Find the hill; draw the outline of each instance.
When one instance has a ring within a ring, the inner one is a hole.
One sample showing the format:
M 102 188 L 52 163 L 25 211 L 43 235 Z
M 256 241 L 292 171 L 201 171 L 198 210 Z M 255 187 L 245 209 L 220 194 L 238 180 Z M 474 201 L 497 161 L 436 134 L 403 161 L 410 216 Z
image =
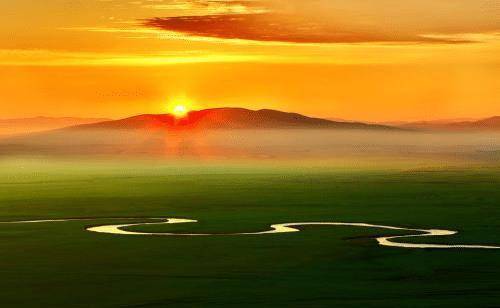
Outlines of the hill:
M 397 127 L 405 128 L 427 130 L 455 131 L 500 131 L 500 116 L 497 116 L 479 120 L 455 121 L 426 121 L 406 123 L 402 123 Z
M 404 130 L 387 126 L 358 123 L 336 122 L 302 115 L 271 110 L 261 110 L 255 111 L 239 108 L 217 108 L 190 112 L 186 117 L 179 119 L 169 114 L 159 115 L 139 115 L 125 119 L 73 126 L 65 128 L 2 139 L 0 143 L 0 156 L 14 154 L 66 154 L 85 155 L 89 154 L 132 155 L 157 155 L 163 157 L 245 157 L 306 155 L 318 151 L 326 155 L 333 148 L 338 150 L 351 142 L 351 138 L 358 139 L 368 133 L 391 132 Z
M 494 116 L 496 117 L 492 117 L 476 121 L 469 121 L 452 123 L 448 125 L 449 128 L 454 129 L 466 129 L 479 130 L 499 130 L 500 132 L 500 116 Z
M 106 121 L 110 119 L 96 118 L 87 118 L 65 117 L 34 117 L 32 118 L 2 119 L 0 119 L 0 136 L 5 136 L 17 134 L 23 134 L 56 129 L 78 125 L 88 124 Z
M 160 129 L 178 130 L 187 129 L 257 129 L 298 128 L 325 128 L 348 129 L 395 129 L 389 126 L 368 124 L 353 122 L 342 122 L 310 117 L 295 113 L 290 113 L 273 110 L 265 109 L 255 111 L 241 108 L 216 108 L 190 112 L 185 118 L 178 119 L 169 114 L 159 115 L 147 114 L 114 121 L 108 121 L 92 124 L 75 126 L 71 129 L 151 129 L 149 130 Z

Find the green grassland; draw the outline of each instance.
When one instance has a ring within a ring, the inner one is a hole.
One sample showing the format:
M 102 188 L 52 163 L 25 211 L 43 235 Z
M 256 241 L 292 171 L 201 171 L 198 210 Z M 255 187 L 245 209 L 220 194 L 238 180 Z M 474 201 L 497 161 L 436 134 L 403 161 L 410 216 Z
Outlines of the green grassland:
M 426 167 L 401 164 L 381 168 L 377 164 L 345 166 L 334 165 L 316 166 L 263 163 L 206 164 L 145 161 L 99 162 L 24 158 L 0 160 L 0 221 L 35 219 L 96 217 L 100 220 L 13 225 L 0 224 L 0 306 L 5 307 L 218 307 L 333 307 L 492 307 L 500 305 L 500 252 L 493 250 L 426 250 L 380 247 L 374 239 L 376 235 L 404 234 L 396 231 L 344 227 L 304 227 L 304 232 L 255 236 L 171 237 L 120 236 L 85 232 L 84 227 L 91 225 L 123 222 L 109 217 L 173 217 L 197 219 L 199 223 L 176 225 L 141 226 L 134 229 L 164 232 L 250 232 L 269 229 L 269 224 L 306 221 L 362 222 L 416 228 L 441 228 L 461 231 L 457 236 L 413 240 L 422 242 L 500 245 L 500 168 L 494 166 Z

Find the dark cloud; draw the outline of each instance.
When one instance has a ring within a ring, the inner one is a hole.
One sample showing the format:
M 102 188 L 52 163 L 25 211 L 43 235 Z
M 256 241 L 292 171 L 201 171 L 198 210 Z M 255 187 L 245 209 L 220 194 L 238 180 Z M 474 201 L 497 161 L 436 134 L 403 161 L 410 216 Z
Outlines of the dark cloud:
M 357 0 L 186 0 L 185 3 L 201 3 L 209 7 L 220 5 L 231 7 L 238 6 L 238 11 L 213 12 L 213 8 L 201 13 L 191 14 L 187 11 L 183 16 L 158 17 L 147 20 L 145 26 L 183 33 L 188 35 L 228 39 L 242 39 L 260 41 L 272 41 L 302 43 L 349 43 L 372 42 L 412 42 L 435 43 L 458 43 L 471 42 L 463 38 L 465 33 L 489 33 L 500 32 L 500 7 L 491 0 L 379 0 L 375 1 Z
M 349 43 L 372 42 L 435 42 L 456 43 L 465 42 L 464 40 L 423 37 L 416 34 L 394 33 L 389 34 L 365 29 L 363 30 L 338 24 L 317 22 L 309 20 L 305 20 L 298 17 L 269 13 L 260 14 L 236 14 L 170 17 L 166 18 L 154 18 L 147 20 L 144 24 L 149 27 L 178 32 L 193 36 L 208 37 L 226 39 L 241 39 L 257 41 L 268 41 L 302 43 Z

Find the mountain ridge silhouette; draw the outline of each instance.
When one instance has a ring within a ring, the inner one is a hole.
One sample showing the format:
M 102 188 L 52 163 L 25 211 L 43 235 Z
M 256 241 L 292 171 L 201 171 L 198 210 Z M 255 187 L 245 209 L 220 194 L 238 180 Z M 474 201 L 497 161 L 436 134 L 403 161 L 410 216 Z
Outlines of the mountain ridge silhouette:
M 243 108 L 238 108 L 224 107 L 192 111 L 182 118 L 177 118 L 173 115 L 169 114 L 142 114 L 122 119 L 74 126 L 69 129 L 265 129 L 288 128 L 315 128 L 360 129 L 383 129 L 392 130 L 397 128 L 384 125 L 374 124 L 369 124 L 358 122 L 349 122 L 333 121 L 325 119 L 306 116 L 298 113 L 285 112 L 277 110 L 269 109 L 252 110 Z

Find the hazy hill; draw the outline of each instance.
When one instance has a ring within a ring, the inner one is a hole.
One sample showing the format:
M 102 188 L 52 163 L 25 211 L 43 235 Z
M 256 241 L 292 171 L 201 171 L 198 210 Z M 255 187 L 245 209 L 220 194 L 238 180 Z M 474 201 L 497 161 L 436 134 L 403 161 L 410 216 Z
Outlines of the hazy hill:
M 500 131 L 500 116 L 493 117 L 479 120 L 457 121 L 426 121 L 407 123 L 402 124 L 398 125 L 399 127 L 406 128 L 428 130 L 461 131 Z
M 447 126 L 453 129 L 466 129 L 487 130 L 500 130 L 500 116 L 496 116 L 494 117 L 488 118 L 476 121 L 468 122 L 462 122 L 452 123 Z
M 339 122 L 307 117 L 302 115 L 269 110 L 250 111 L 245 109 L 223 108 L 205 110 L 192 112 L 188 117 L 178 120 L 170 115 L 142 115 L 120 120 L 95 123 L 1 139 L 0 144 L 0 158 L 15 155 L 65 155 L 111 157 L 157 157 L 163 159 L 177 158 L 198 159 L 301 159 L 355 159 L 361 157 L 375 158 L 382 157 L 425 159 L 438 155 L 446 161 L 464 157 L 478 157 L 489 160 L 498 159 L 498 132 L 477 133 L 461 132 L 451 134 L 446 132 L 421 133 L 415 130 L 391 128 L 387 126 Z
M 313 152 L 327 153 L 331 147 L 339 150 L 351 142 L 346 136 L 353 134 L 352 138 L 359 139 L 359 134 L 395 132 L 401 132 L 405 130 L 379 125 L 339 122 L 272 110 L 261 110 L 255 111 L 238 108 L 217 108 L 190 112 L 185 118 L 178 119 L 171 115 L 140 115 L 124 119 L 73 126 L 65 128 L 2 139 L 0 143 L 0 155 L 10 155 L 14 153 L 45 154 L 69 154 L 84 155 L 88 154 L 157 155 L 164 157 L 211 156 L 223 157 L 274 156 L 306 155 Z
M 395 129 L 388 126 L 349 122 L 342 122 L 310 117 L 295 113 L 290 113 L 266 109 L 256 111 L 240 108 L 217 108 L 190 112 L 185 118 L 177 119 L 173 116 L 168 114 L 164 115 L 140 115 L 124 119 L 114 121 L 110 121 L 74 127 L 71 129 L 169 129 L 173 130 L 178 129 L 264 129 L 287 128 L 326 128 L 349 129 Z
M 0 136 L 30 133 L 61 128 L 71 126 L 93 123 L 107 121 L 110 119 L 96 118 L 86 118 L 64 117 L 34 117 L 32 118 L 4 119 L 0 119 Z

